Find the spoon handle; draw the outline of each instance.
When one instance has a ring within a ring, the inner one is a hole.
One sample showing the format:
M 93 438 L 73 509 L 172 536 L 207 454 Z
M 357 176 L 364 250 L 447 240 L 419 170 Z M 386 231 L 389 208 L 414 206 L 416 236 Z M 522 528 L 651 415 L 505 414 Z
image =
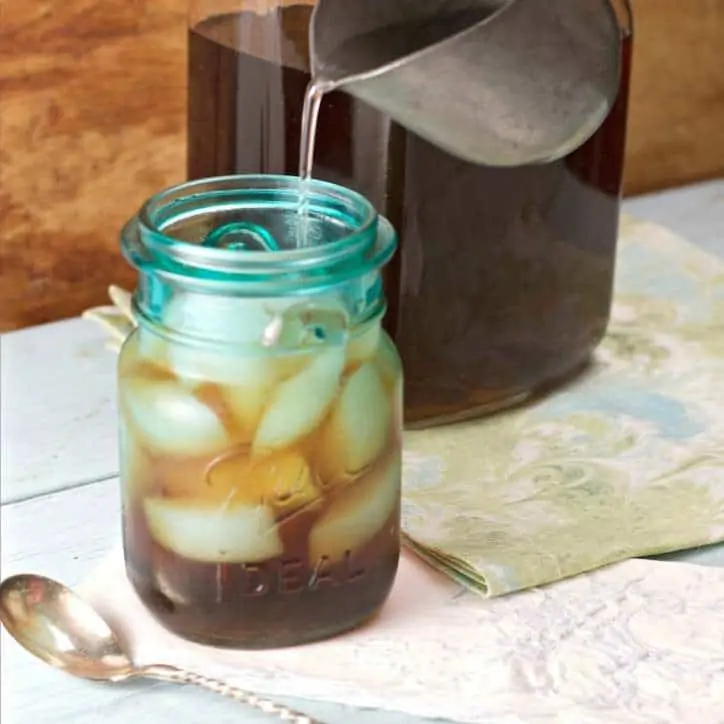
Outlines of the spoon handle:
M 146 667 L 139 673 L 144 676 L 171 683 L 188 684 L 196 685 L 227 697 L 285 721 L 294 724 L 323 724 L 317 720 L 283 705 L 271 701 L 231 685 L 205 676 L 164 665 L 155 665 Z

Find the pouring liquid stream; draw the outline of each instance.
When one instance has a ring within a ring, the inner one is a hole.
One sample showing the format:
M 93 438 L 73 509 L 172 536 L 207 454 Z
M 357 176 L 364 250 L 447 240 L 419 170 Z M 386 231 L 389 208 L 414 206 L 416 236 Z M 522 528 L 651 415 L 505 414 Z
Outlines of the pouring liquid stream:
M 317 81 L 313 79 L 309 84 L 306 91 L 302 116 L 302 126 L 300 144 L 299 177 L 300 183 L 300 194 L 298 211 L 299 219 L 297 241 L 297 246 L 301 248 L 311 245 L 314 241 L 310 238 L 310 215 L 309 190 L 312 177 L 316 139 L 320 109 L 325 94 L 335 89 L 335 84 L 323 81 Z

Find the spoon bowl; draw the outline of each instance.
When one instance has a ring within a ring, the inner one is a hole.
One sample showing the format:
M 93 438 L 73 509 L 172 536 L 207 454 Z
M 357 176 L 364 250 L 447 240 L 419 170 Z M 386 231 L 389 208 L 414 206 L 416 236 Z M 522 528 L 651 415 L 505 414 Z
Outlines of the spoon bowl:
M 95 680 L 120 681 L 132 677 L 134 665 L 122 649 L 117 637 L 102 617 L 83 599 L 65 586 L 42 576 L 20 575 L 6 579 L 0 586 L 0 621 L 9 633 L 29 652 L 45 662 L 74 676 Z
M 101 615 L 85 600 L 62 584 L 42 576 L 25 574 L 7 578 L 0 585 L 0 621 L 10 635 L 31 654 L 54 667 L 80 678 L 97 681 L 119 682 L 134 678 L 145 677 L 173 683 L 197 685 L 238 701 L 284 721 L 300 724 L 322 724 L 306 715 L 219 681 L 197 674 L 162 664 L 137 666 L 124 648 L 117 635 Z

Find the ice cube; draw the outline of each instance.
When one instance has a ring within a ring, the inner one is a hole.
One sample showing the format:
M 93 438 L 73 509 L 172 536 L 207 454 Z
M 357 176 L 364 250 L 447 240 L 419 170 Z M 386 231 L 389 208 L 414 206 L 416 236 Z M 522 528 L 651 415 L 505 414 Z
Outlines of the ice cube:
M 137 499 L 151 492 L 154 478 L 152 463 L 149 456 L 139 443 L 134 432 L 122 413 L 119 420 L 119 451 L 120 473 L 122 484 L 122 498 L 124 506 L 128 507 Z
M 309 559 L 313 563 L 325 557 L 334 562 L 342 559 L 348 551 L 353 553 L 361 548 L 378 534 L 399 504 L 401 489 L 401 454 L 397 452 L 372 469 L 369 473 L 340 492 L 337 498 L 315 525 L 310 535 L 309 548 Z
M 172 381 L 152 381 L 139 377 L 124 380 L 121 389 L 121 401 L 132 423 L 141 436 L 143 442 L 153 453 L 192 456 L 223 450 L 228 443 L 228 434 L 217 415 L 189 392 Z
M 270 382 L 269 358 L 265 355 L 248 353 L 250 346 L 260 345 L 267 328 L 289 302 L 276 302 L 260 299 L 232 298 L 198 294 L 190 295 L 180 294 L 169 303 L 164 319 L 166 325 L 189 336 L 219 341 L 219 345 L 175 341 L 167 347 L 169 364 L 177 376 L 187 382 L 206 382 L 249 387 L 262 387 Z
M 243 432 L 245 440 L 252 441 L 264 410 L 269 402 L 275 384 L 282 382 L 301 373 L 314 357 L 310 353 L 302 354 L 268 355 L 265 359 L 265 369 L 263 374 L 257 375 L 255 383 L 226 385 L 220 388 L 221 393 L 224 403 L 235 421 L 237 427 Z
M 320 347 L 324 345 L 337 345 L 345 343 L 347 339 L 349 326 L 349 315 L 341 303 L 333 298 L 316 301 L 308 301 L 294 305 L 286 309 L 281 316 L 277 344 L 291 348 Z
M 266 506 L 216 504 L 210 505 L 201 501 L 150 498 L 144 501 L 144 508 L 150 532 L 154 539 L 165 548 L 188 560 L 209 563 L 257 563 L 277 557 L 284 551 L 272 509 Z
M 188 344 L 177 342 L 169 347 L 168 357 L 171 370 L 187 385 L 209 383 L 248 388 L 263 388 L 273 384 L 274 372 L 269 357 L 256 354 L 246 354 L 242 351 L 232 348 L 216 350 Z
M 271 394 L 273 386 L 268 384 L 254 386 L 240 385 L 226 386 L 219 388 L 223 403 L 228 410 L 233 419 L 233 425 L 239 432 L 243 441 L 251 443 L 257 427 Z
M 139 328 L 136 338 L 136 346 L 137 353 L 140 358 L 148 361 L 160 366 L 169 367 L 169 355 L 170 343 L 159 335 L 148 329 L 143 328 Z
M 164 314 L 164 322 L 167 327 L 200 338 L 238 343 L 260 342 L 266 328 L 275 316 L 289 306 L 289 302 L 259 298 L 232 297 L 211 294 L 189 293 L 178 293 L 168 304 Z
M 376 365 L 371 361 L 360 367 L 347 381 L 321 437 L 318 452 L 318 469 L 326 486 L 334 485 L 357 475 L 374 462 L 383 450 L 389 437 L 392 414 L 390 397 L 384 386 Z
M 345 361 L 345 349 L 338 347 L 333 347 L 320 352 L 304 371 L 279 385 L 273 393 L 269 404 L 261 419 L 253 444 L 253 453 L 260 455 L 289 446 L 310 433 L 321 423 L 334 400 L 338 390 Z
M 402 363 L 396 348 L 393 342 L 385 332 L 381 332 L 379 342 L 375 356 L 375 360 L 386 387 L 390 390 L 394 390 L 400 383 L 402 375 Z
M 351 338 L 348 346 L 347 361 L 348 366 L 356 366 L 369 360 L 375 356 L 380 342 L 381 328 L 378 322 L 373 322 L 369 328 L 356 335 Z
M 332 344 L 340 344 L 346 336 L 347 316 L 343 307 L 335 301 L 294 303 L 293 299 L 279 298 L 267 299 L 227 298 L 196 294 L 178 296 L 169 303 L 165 319 L 166 324 L 188 335 L 223 341 L 228 345 L 227 350 L 178 341 L 168 346 L 168 358 L 175 374 L 185 380 L 199 380 L 244 388 L 268 386 L 280 378 L 291 375 L 287 369 L 293 358 L 303 356 L 304 351 Z
M 235 412 L 238 419 L 245 422 L 247 429 L 255 428 L 260 418 L 260 407 L 264 407 L 268 399 L 271 386 L 299 374 L 316 358 L 316 354 L 326 346 L 343 344 L 347 340 L 348 317 L 341 304 L 333 300 L 322 302 L 307 301 L 289 306 L 268 325 L 262 343 L 262 363 L 268 375 L 265 386 L 252 389 L 247 385 L 237 385 L 229 387 L 227 395 L 230 409 Z
M 322 503 L 322 497 L 314 482 L 312 472 L 304 457 L 297 453 L 289 452 L 251 462 L 245 454 L 239 454 L 220 459 L 207 472 L 208 487 L 216 496 L 225 494 L 234 504 L 259 505 L 272 506 L 278 519 L 288 518 L 304 510 L 316 509 Z

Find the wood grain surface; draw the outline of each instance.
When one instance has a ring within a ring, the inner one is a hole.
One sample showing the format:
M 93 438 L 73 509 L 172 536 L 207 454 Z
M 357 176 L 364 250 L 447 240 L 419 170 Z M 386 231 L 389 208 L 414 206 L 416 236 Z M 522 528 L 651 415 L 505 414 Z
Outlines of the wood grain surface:
M 635 49 L 627 160 L 626 191 L 629 195 L 661 189 L 700 180 L 724 177 L 724 0 L 632 0 L 635 20 Z
M 118 252 L 118 231 L 146 197 L 163 186 L 183 180 L 185 165 L 185 1 L 175 0 L 0 0 L 0 274 L 0 331 L 74 315 L 106 299 L 106 287 L 112 280 L 131 285 L 135 276 Z
M 162 187 L 183 180 L 185 164 L 185 51 L 186 1 L 175 0 L 0 0 L 0 331 L 72 316 L 92 305 L 105 303 L 108 283 L 133 284 L 134 275 L 118 252 L 118 231 L 145 198 Z M 701 179 L 724 176 L 724 0 L 633 0 L 636 19 L 636 44 L 627 169 L 627 193 L 632 194 Z

